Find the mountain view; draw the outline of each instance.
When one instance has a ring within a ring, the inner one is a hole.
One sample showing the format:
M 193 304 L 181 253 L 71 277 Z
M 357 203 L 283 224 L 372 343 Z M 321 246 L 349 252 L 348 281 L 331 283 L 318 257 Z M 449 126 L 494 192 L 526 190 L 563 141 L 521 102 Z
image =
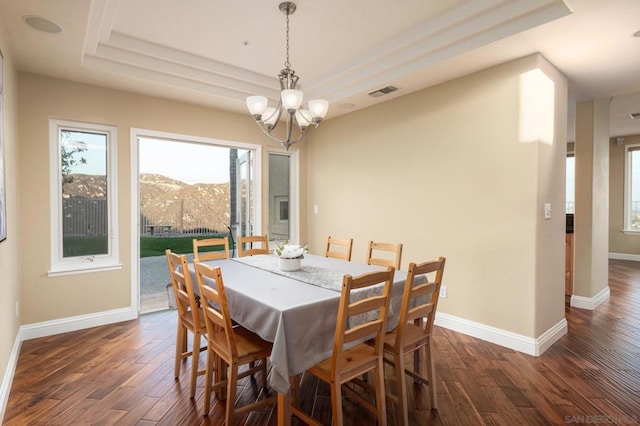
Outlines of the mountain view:
M 230 183 L 216 184 L 188 184 L 162 175 L 152 174 L 140 174 L 140 212 L 149 224 L 160 225 L 171 225 L 175 230 L 184 232 L 199 229 L 213 230 L 226 232 L 226 228 L 230 222 Z
M 170 226 L 173 232 L 204 232 L 217 231 L 226 232 L 230 219 L 230 184 L 188 184 L 159 174 L 141 174 L 139 184 L 141 223 L 141 229 L 143 233 L 148 231 L 147 225 L 165 225 Z M 89 209 L 93 204 L 79 203 L 84 200 L 104 200 L 106 193 L 106 181 L 105 176 L 100 176 L 80 174 L 71 174 L 70 181 L 64 185 L 65 215 L 76 217 L 80 216 L 89 217 L 93 216 Z M 82 206 L 82 212 L 74 212 L 75 206 Z M 84 223 L 79 227 L 86 227 Z
M 64 183 L 63 190 L 63 197 L 66 199 L 76 197 L 87 199 L 104 199 L 106 195 L 106 190 L 107 188 L 105 176 L 81 174 L 70 174 L 67 182 Z

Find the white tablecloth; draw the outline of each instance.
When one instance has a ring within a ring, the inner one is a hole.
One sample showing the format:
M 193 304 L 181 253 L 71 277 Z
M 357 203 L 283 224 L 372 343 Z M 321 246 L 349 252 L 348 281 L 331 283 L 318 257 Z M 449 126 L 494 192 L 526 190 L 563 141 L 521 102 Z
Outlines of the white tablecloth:
M 230 259 L 202 262 L 209 265 L 221 267 L 231 316 L 238 323 L 259 335 L 264 339 L 273 343 L 271 362 L 273 367 L 269 379 L 269 384 L 277 391 L 283 393 L 289 389 L 289 377 L 303 372 L 307 369 L 330 356 L 332 352 L 340 296 L 340 292 L 299 281 L 293 278 L 271 272 Z M 355 276 L 384 268 L 306 254 L 302 261 L 302 265 Z M 388 331 L 397 325 L 406 275 L 405 271 L 396 271 L 393 284 Z M 189 266 L 193 274 L 193 265 Z

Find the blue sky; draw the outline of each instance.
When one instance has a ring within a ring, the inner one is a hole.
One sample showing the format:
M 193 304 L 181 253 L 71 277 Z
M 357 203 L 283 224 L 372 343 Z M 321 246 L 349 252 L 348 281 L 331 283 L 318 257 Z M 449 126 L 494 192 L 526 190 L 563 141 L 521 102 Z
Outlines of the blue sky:
M 145 173 L 160 174 L 189 184 L 202 183 L 224 183 L 229 182 L 229 148 L 225 148 L 211 145 L 154 139 L 141 139 L 139 143 L 139 173 Z M 83 132 L 70 132 L 70 137 L 66 145 L 70 148 L 81 145 L 87 150 L 73 155 L 77 162 L 70 173 L 76 173 L 94 175 L 106 175 L 106 137 L 101 134 L 95 134 Z M 80 164 L 80 158 L 86 159 L 86 164 Z
M 189 184 L 202 183 L 224 183 L 229 182 L 229 148 L 226 148 L 203 144 L 140 138 L 139 143 L 139 172 L 158 174 L 173 178 Z

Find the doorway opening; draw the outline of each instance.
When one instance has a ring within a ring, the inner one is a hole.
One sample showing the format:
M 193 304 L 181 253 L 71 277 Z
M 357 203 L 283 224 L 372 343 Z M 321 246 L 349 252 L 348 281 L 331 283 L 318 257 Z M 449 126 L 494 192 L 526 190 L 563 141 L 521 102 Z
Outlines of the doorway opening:
M 224 237 L 229 239 L 231 249 L 235 250 L 234 242 L 239 228 L 255 229 L 256 205 L 256 183 L 255 158 L 260 152 L 255 146 L 244 144 L 141 131 L 135 138 L 137 151 L 137 201 L 137 224 L 136 243 L 138 256 L 137 271 L 132 273 L 136 280 L 136 297 L 140 313 L 175 308 L 165 254 L 165 250 L 187 255 L 192 260 L 192 239 Z

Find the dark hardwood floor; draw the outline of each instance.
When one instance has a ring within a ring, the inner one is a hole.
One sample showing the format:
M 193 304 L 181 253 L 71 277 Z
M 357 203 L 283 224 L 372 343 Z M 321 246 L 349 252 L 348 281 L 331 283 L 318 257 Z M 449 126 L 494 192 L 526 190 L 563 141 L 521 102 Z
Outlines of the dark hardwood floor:
M 589 424 L 637 424 L 640 419 L 640 263 L 625 261 L 610 261 L 610 281 L 611 297 L 593 312 L 566 307 L 569 332 L 540 357 L 529 356 L 438 327 L 434 332 L 439 410 L 430 410 L 427 390 L 417 385 L 410 390 L 410 420 L 412 425 L 448 424 L 452 425 Z M 150 424 L 179 425 L 222 424 L 225 403 L 213 401 L 210 417 L 202 417 L 202 376 L 199 380 L 195 401 L 188 398 L 188 369 L 184 367 L 179 382 L 173 379 L 173 359 L 176 317 L 175 310 L 140 316 L 138 320 L 27 341 L 23 343 L 3 423 L 8 425 L 43 424 L 65 425 L 76 424 Z M 326 386 L 306 374 L 301 381 L 301 398 L 306 409 L 326 424 L 330 424 L 331 409 Z M 275 407 L 252 413 L 240 419 L 239 425 L 276 425 Z M 374 423 L 356 404 L 344 401 L 346 424 L 368 425 Z M 238 399 L 245 401 L 256 397 L 255 383 L 245 378 Z M 389 425 L 395 425 L 393 408 L 389 407 Z

